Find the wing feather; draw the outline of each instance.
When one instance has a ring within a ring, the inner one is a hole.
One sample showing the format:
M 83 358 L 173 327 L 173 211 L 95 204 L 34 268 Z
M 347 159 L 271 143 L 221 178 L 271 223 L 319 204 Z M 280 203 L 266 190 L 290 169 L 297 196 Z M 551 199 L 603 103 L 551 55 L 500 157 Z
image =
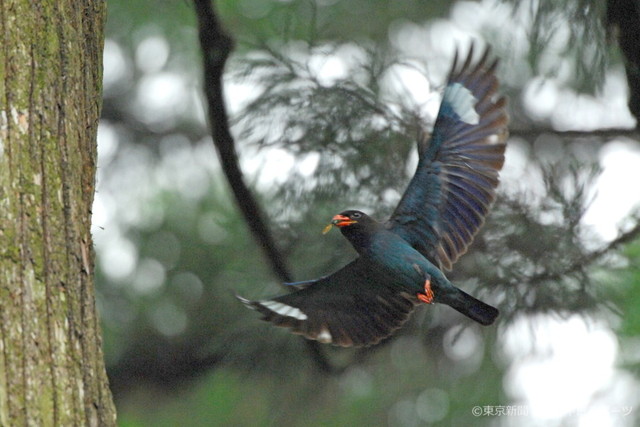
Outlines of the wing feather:
M 332 274 L 315 281 L 302 282 L 305 287 L 292 293 L 267 300 L 253 301 L 238 297 L 245 305 L 261 313 L 264 320 L 281 327 L 290 328 L 293 333 L 300 334 L 307 338 L 344 347 L 373 345 L 388 336 L 405 322 L 417 303 L 416 297 L 406 293 L 393 277 L 384 274 L 361 257 Z
M 479 59 L 475 61 L 472 45 L 467 55 L 461 62 L 457 51 L 430 140 L 420 152 L 420 158 L 416 172 L 388 223 L 389 228 L 401 236 L 431 261 L 442 268 L 451 269 L 452 264 L 465 252 L 482 224 L 491 204 L 495 198 L 495 190 L 499 181 L 499 172 L 503 165 L 508 119 L 506 111 L 506 98 L 497 95 L 499 84 L 495 74 L 498 60 L 490 61 L 490 52 L 487 48 Z

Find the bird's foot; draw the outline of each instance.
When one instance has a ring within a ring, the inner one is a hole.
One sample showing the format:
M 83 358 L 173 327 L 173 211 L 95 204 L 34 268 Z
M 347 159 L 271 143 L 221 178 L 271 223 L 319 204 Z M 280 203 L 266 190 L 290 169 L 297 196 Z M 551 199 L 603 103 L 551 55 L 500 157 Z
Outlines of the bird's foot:
M 424 293 L 417 293 L 417 298 L 422 302 L 429 304 L 433 303 L 434 297 L 434 293 L 432 289 L 431 288 L 431 283 L 430 279 L 425 280 L 424 289 Z

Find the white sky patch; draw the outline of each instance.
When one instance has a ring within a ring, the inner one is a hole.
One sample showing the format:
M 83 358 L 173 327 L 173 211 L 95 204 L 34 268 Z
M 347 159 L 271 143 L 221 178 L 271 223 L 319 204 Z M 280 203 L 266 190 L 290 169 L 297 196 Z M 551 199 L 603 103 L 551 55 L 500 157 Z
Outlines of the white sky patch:
M 194 148 L 189 145 L 189 141 L 180 134 L 163 138 L 162 147 L 165 155 L 161 158 L 161 165 L 155 172 L 156 178 L 155 182 L 160 183 L 162 187 L 177 191 L 185 197 L 195 200 L 200 200 L 210 188 L 211 178 L 210 170 L 216 159 L 213 144 L 200 144 Z
M 621 105 L 615 105 L 613 100 L 609 99 L 599 99 L 589 95 L 577 94 L 568 90 L 562 90 L 555 109 L 550 117 L 551 124 L 554 129 L 563 130 L 580 130 L 587 131 L 610 127 L 629 127 L 634 124 L 629 114 L 622 114 Z M 619 112 L 612 115 L 611 110 Z M 558 113 L 563 110 L 563 114 Z
M 548 118 L 554 113 L 558 100 L 559 95 L 558 91 L 558 87 L 555 80 L 535 77 L 523 88 L 521 100 L 525 109 L 532 119 L 537 120 L 543 120 Z
M 98 169 L 105 166 L 111 161 L 117 150 L 119 145 L 119 139 L 115 128 L 109 122 L 101 121 L 99 125 L 97 134 L 98 156 Z
M 108 167 L 117 151 L 120 142 L 115 128 L 108 122 L 102 120 L 99 125 L 97 136 L 98 159 L 97 176 L 96 180 L 98 188 L 102 188 L 103 180 L 108 179 L 104 174 L 108 174 L 110 169 Z M 96 245 L 100 245 L 100 240 L 107 234 L 104 232 L 108 227 L 112 232 L 111 227 L 115 219 L 114 215 L 116 208 L 116 203 L 109 192 L 97 191 L 94 196 L 94 201 L 92 209 L 92 233 Z
M 451 21 L 455 22 L 458 27 L 467 29 L 470 31 L 477 31 L 482 30 L 482 27 L 487 19 L 495 19 L 496 8 L 488 8 L 486 3 L 465 1 L 467 2 L 457 2 L 452 6 L 451 15 Z
M 390 67 L 385 74 L 381 84 L 385 91 L 385 96 L 412 109 L 421 111 L 422 114 L 433 113 L 433 111 L 425 111 L 424 106 L 434 99 L 438 100 L 438 96 L 431 91 L 431 85 L 425 74 L 420 70 L 418 65 L 397 64 Z M 430 114 L 431 117 L 435 117 L 435 114 Z M 431 107 L 433 110 L 433 103 Z
M 607 72 L 602 90 L 597 95 L 579 94 L 568 87 L 558 79 L 535 77 L 526 84 L 522 93 L 522 103 L 532 119 L 540 121 L 549 121 L 554 129 L 563 130 L 591 130 L 614 127 L 625 128 L 634 127 L 635 121 L 628 109 L 627 105 L 628 91 L 624 71 L 620 69 L 612 69 Z
M 348 72 L 347 64 L 345 62 L 340 56 L 332 54 L 327 55 L 321 54 L 315 54 L 310 57 L 308 63 L 309 67 L 314 75 L 316 75 L 318 80 L 321 85 L 330 86 L 334 84 L 338 80 L 343 79 L 347 76 Z
M 398 203 L 400 201 L 402 194 L 400 194 L 397 190 L 392 188 L 389 188 L 384 191 L 382 198 L 383 200 L 390 205 L 394 205 Z
M 443 81 L 450 69 L 454 54 L 457 48 L 460 54 L 465 53 L 472 40 L 476 42 L 476 48 L 483 48 L 478 44 L 482 39 L 476 31 L 468 31 L 456 23 L 445 19 L 435 20 L 429 28 L 429 35 L 433 48 L 433 56 L 430 58 L 439 58 L 439 61 L 429 61 L 435 63 L 430 65 L 430 72 L 432 69 L 441 71 L 437 75 L 442 76 Z
M 313 50 L 306 59 L 302 59 L 306 64 L 310 72 L 318 81 L 321 85 L 330 86 L 334 84 L 338 81 L 348 77 L 360 84 L 366 84 L 365 75 L 361 67 L 367 60 L 367 53 L 362 47 L 352 43 L 345 43 L 338 46 L 321 46 Z
M 116 282 L 122 281 L 132 274 L 136 265 L 138 257 L 137 247 L 127 238 L 115 234 L 111 234 L 111 238 L 107 239 L 102 239 L 99 261 L 103 271 Z
M 505 389 L 510 397 L 520 404 L 527 405 L 530 414 L 537 419 L 551 420 L 589 411 L 591 402 L 610 387 L 616 376 L 617 370 L 615 364 L 618 351 L 617 339 L 611 330 L 602 322 L 593 321 L 587 324 L 584 319 L 575 314 L 563 320 L 546 316 L 538 316 L 534 318 L 523 318 L 513 323 L 505 332 L 503 342 L 503 350 L 510 360 L 517 361 L 512 366 L 505 379 Z M 610 402 L 610 405 L 621 404 L 623 402 Z
M 109 196 L 95 194 L 92 210 L 92 227 L 91 231 L 95 244 L 97 245 L 101 244 L 100 240 L 104 237 L 106 227 L 113 219 L 113 209 L 114 203 Z
M 173 124 L 185 109 L 189 100 L 189 91 L 183 76 L 172 72 L 159 72 L 142 77 L 136 90 L 136 100 L 135 104 L 137 107 L 134 112 L 139 119 L 145 123 L 156 127 L 163 128 Z
M 224 94 L 225 102 L 229 115 L 232 116 L 241 112 L 248 104 L 256 99 L 262 92 L 262 88 L 255 82 L 250 79 L 245 79 L 241 81 L 228 77 L 224 79 Z
M 279 148 L 264 148 L 260 150 L 246 150 L 245 155 L 241 157 L 242 170 L 249 175 L 257 177 L 257 185 L 261 190 L 266 190 L 282 183 L 289 177 L 292 170 L 296 165 L 296 160 L 294 156 L 286 150 Z
M 130 73 L 126 58 L 122 51 L 121 47 L 117 43 L 110 39 L 105 40 L 103 55 L 103 84 L 106 92 L 113 85 L 123 79 Z
M 585 224 L 591 226 L 606 240 L 612 240 L 619 234 L 620 222 L 636 209 L 640 209 L 640 157 L 640 147 L 634 142 L 620 140 L 604 145 L 600 153 L 600 163 L 603 170 L 596 183 L 596 198 L 586 213 L 584 219 Z
M 313 152 L 308 154 L 300 160 L 298 160 L 295 166 L 299 174 L 305 177 L 311 177 L 316 170 L 319 164 L 321 156 L 320 153 Z
M 169 45 L 166 39 L 160 36 L 150 36 L 141 41 L 136 48 L 135 55 L 135 61 L 138 68 L 145 73 L 157 73 L 164 67 L 168 59 L 170 51 Z
M 484 343 L 476 325 L 468 327 L 459 325 L 452 327 L 446 331 L 443 340 L 443 349 L 445 354 L 458 365 L 461 372 L 475 372 L 480 366 L 484 357 Z
M 505 153 L 505 163 L 500 173 L 500 183 L 498 189 L 499 192 L 503 192 L 512 197 L 520 198 L 524 197 L 529 203 L 539 203 L 542 198 L 546 196 L 543 179 L 543 173 L 539 166 L 529 161 L 531 146 L 526 142 L 517 138 L 509 138 Z

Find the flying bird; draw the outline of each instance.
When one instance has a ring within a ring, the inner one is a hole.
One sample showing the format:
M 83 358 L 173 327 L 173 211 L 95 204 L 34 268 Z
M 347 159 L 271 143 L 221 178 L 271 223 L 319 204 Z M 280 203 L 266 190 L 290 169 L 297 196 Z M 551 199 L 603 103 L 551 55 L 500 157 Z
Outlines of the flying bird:
M 495 72 L 498 60 L 491 60 L 489 48 L 475 62 L 473 44 L 464 60 L 460 61 L 456 52 L 439 111 L 430 138 L 418 143 L 419 159 L 416 171 L 394 212 L 386 222 L 379 222 L 359 210 L 346 210 L 334 216 L 324 232 L 336 226 L 359 254 L 357 258 L 332 274 L 313 280 L 288 284 L 296 289 L 293 293 L 269 299 L 253 301 L 237 296 L 246 306 L 259 312 L 265 320 L 313 340 L 345 347 L 373 345 L 390 335 L 403 324 L 417 305 L 438 303 L 447 305 L 483 325 L 491 325 L 498 315 L 498 310 L 455 287 L 446 277 L 442 270 L 451 270 L 453 263 L 466 251 L 482 224 L 494 199 L 506 147 L 508 117 L 506 111 L 506 98 L 498 94 L 498 82 Z

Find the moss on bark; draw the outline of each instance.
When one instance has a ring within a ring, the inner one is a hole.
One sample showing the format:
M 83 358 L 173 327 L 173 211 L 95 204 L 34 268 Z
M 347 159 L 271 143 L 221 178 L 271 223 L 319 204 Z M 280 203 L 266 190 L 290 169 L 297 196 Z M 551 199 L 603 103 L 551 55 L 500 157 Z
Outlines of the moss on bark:
M 48 0 L 34 2 L 29 0 L 2 0 L 0 4 L 0 175 L 0 357 L 0 425 L 115 425 L 115 412 L 104 368 L 93 284 L 94 258 L 90 227 L 96 164 L 96 135 L 101 103 L 103 30 L 106 6 L 104 1 Z

